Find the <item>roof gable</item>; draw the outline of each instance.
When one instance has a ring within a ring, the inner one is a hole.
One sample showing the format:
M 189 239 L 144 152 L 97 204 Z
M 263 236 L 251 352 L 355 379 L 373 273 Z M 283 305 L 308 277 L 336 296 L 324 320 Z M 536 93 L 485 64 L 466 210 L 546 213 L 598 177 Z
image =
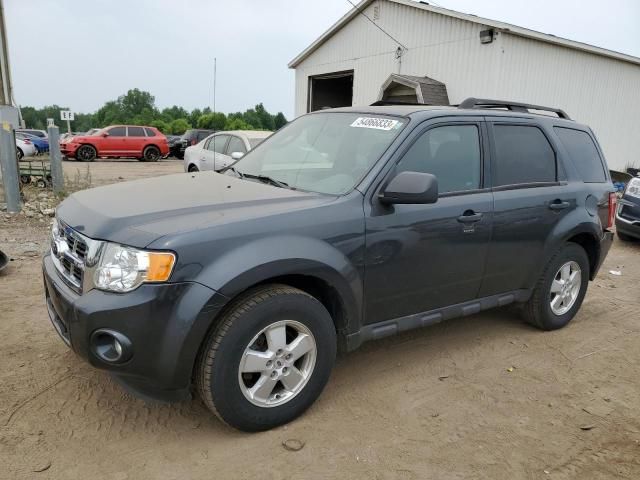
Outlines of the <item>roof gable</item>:
M 523 37 L 607 57 L 618 60 L 640 65 L 640 58 L 622 53 L 545 33 L 506 23 L 427 4 L 422 2 L 411 0 L 379 0 L 400 4 L 425 11 L 463 20 L 493 28 L 500 31 Z M 326 31 L 309 46 L 288 63 L 288 68 L 295 68 L 304 60 L 319 48 L 331 37 L 376 0 L 363 0 L 357 4 L 357 8 L 353 8 Z

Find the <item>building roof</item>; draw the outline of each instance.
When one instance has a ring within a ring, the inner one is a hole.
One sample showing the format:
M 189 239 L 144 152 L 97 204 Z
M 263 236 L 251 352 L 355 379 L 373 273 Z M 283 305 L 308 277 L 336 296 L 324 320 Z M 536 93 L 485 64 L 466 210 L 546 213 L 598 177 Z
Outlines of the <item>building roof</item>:
M 499 31 L 560 46 L 611 58 L 618 60 L 640 65 L 640 58 L 622 53 L 549 34 L 539 32 L 507 23 L 463 13 L 412 0 L 386 0 L 396 3 L 442 15 L 463 20 L 493 28 Z M 361 0 L 357 8 L 353 8 L 326 31 L 288 64 L 289 68 L 295 68 L 332 36 L 376 0 Z
M 432 105 L 448 105 L 449 101 L 446 86 L 445 84 L 441 82 L 426 76 L 421 77 L 417 76 L 401 74 L 391 74 L 381 88 L 378 100 L 384 100 L 385 94 L 388 87 L 394 83 L 404 85 L 415 89 L 418 100 L 422 103 Z

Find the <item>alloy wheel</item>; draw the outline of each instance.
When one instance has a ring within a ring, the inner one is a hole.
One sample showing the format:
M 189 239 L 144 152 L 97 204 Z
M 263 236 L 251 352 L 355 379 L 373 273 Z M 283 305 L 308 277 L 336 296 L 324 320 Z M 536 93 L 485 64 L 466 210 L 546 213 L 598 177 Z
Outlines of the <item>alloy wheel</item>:
M 238 377 L 241 390 L 245 397 L 253 404 L 260 407 L 273 407 L 281 405 L 289 401 L 301 392 L 311 377 L 314 369 L 317 355 L 317 348 L 314 336 L 306 326 L 296 321 L 290 320 L 284 320 L 272 323 L 260 331 L 251 341 L 245 349 L 240 362 L 238 373 Z
M 570 261 L 563 264 L 557 272 L 551 284 L 549 301 L 552 312 L 556 315 L 560 316 L 566 314 L 572 307 L 575 303 L 579 295 L 582 281 L 580 267 L 576 261 Z

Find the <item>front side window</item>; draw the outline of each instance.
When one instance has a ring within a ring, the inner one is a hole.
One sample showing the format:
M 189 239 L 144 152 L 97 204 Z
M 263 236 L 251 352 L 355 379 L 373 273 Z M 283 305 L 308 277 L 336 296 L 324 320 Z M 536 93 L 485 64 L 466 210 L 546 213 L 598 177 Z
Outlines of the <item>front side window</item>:
M 233 136 L 231 136 L 230 139 L 229 144 L 227 148 L 227 151 L 229 155 L 235 152 L 246 153 L 246 148 L 243 141 L 239 137 Z
M 288 124 L 272 135 L 257 149 L 251 151 L 233 166 L 236 171 L 244 174 L 268 176 L 293 188 L 322 193 L 341 195 L 348 192 L 357 184 L 378 160 L 404 127 L 406 120 L 402 118 L 365 113 L 320 112 L 303 116 Z
M 144 137 L 145 135 L 143 127 L 130 126 L 129 128 L 128 126 L 128 136 L 131 137 Z
M 481 156 L 479 132 L 477 125 L 448 125 L 433 128 L 424 133 L 410 148 L 401 159 L 396 168 L 396 172 L 413 171 L 433 174 L 437 177 L 439 193 L 472 190 L 481 188 Z
M 607 182 L 602 160 L 594 143 L 590 135 L 583 131 L 568 128 L 554 127 L 555 131 L 581 176 L 583 181 L 589 183 L 596 183 Z
M 114 127 L 108 130 L 107 133 L 112 137 L 122 137 L 126 136 L 126 127 L 121 126 L 123 127 Z
M 549 142 L 541 130 L 534 126 L 512 125 L 494 125 L 493 130 L 494 134 L 495 154 L 492 166 L 493 185 L 497 186 L 555 182 L 557 178 L 555 154 Z

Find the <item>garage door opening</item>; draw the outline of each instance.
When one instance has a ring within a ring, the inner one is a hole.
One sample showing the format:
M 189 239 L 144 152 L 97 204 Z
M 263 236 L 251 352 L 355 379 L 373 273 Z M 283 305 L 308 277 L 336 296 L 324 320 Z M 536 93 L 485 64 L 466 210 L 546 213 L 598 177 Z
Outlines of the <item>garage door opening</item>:
M 309 93 L 308 112 L 329 108 L 343 107 L 352 105 L 353 93 L 353 83 L 354 71 L 345 71 L 311 77 L 309 79 Z

